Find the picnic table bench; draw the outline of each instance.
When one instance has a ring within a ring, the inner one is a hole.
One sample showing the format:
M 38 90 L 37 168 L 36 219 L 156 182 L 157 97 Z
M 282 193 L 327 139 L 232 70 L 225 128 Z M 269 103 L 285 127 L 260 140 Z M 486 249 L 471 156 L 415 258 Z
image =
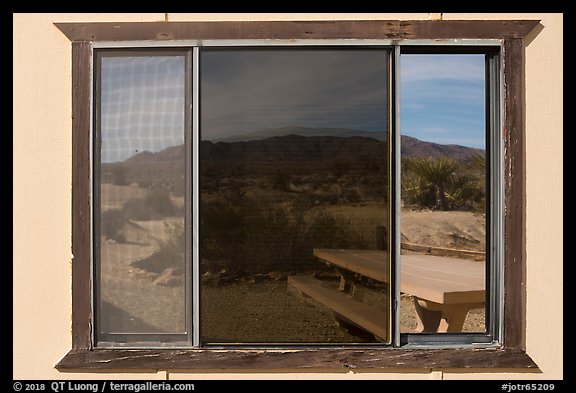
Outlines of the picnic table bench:
M 402 254 L 400 264 L 401 275 L 400 282 L 400 292 L 412 295 L 418 318 L 418 332 L 461 332 L 468 310 L 483 307 L 485 303 L 485 263 L 449 257 L 412 254 Z M 310 276 L 298 275 L 289 277 L 287 282 L 301 293 L 312 298 L 334 311 L 336 317 L 367 331 L 382 340 L 386 340 L 388 325 L 388 313 L 352 298 L 355 291 L 355 280 L 356 274 L 382 282 L 389 282 L 388 271 L 386 266 L 388 255 L 386 250 L 362 250 L 314 249 L 313 254 L 322 261 L 335 268 L 341 275 L 339 292 L 325 286 L 322 282 Z

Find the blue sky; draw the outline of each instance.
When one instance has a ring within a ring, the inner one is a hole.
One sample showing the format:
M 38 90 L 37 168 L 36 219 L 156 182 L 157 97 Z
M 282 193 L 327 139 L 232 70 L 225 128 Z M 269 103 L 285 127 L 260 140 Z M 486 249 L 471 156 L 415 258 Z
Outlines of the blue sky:
M 401 110 L 400 126 L 402 133 L 422 140 L 445 144 L 456 144 L 485 149 L 485 88 L 484 55 L 427 55 L 401 55 L 401 66 L 400 106 Z

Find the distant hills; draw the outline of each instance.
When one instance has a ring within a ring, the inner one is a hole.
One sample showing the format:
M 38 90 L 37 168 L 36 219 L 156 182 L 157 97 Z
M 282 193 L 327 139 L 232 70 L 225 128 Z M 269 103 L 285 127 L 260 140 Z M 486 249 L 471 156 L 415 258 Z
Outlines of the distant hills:
M 219 141 L 201 141 L 200 156 L 203 169 L 217 173 L 229 172 L 241 168 L 255 173 L 275 171 L 279 168 L 289 171 L 323 171 L 327 165 L 350 164 L 357 168 L 370 167 L 381 167 L 387 156 L 386 132 L 370 132 L 340 128 L 311 129 L 302 127 L 283 127 L 285 128 L 265 130 Z M 102 164 L 101 181 L 119 184 L 130 184 L 134 182 L 147 186 L 166 188 L 182 196 L 186 187 L 185 176 L 186 151 L 184 145 L 169 147 L 155 153 L 143 151 L 123 161 Z M 447 145 L 423 141 L 409 136 L 401 136 L 401 157 L 419 157 L 432 158 L 447 157 L 462 162 L 477 154 L 485 154 L 484 150 L 457 145 Z
M 430 158 L 449 157 L 457 161 L 465 161 L 476 154 L 485 155 L 485 150 L 453 144 L 441 144 L 423 141 L 416 138 L 405 135 L 401 135 L 401 157 L 423 157 Z
M 342 128 L 312 128 L 297 126 L 289 126 L 278 128 L 261 130 L 244 134 L 232 136 L 225 138 L 210 140 L 213 142 L 225 142 L 229 143 L 234 142 L 245 142 L 264 139 L 274 137 L 278 137 L 290 135 L 298 135 L 308 137 L 313 137 L 326 136 L 346 138 L 356 136 L 376 139 L 382 141 L 386 141 L 387 137 L 387 131 L 377 131 L 373 132 Z
M 233 161 L 283 163 L 281 162 L 342 161 L 356 160 L 360 157 L 374 158 L 386 156 L 386 143 L 375 139 L 355 136 L 348 137 L 320 136 L 304 136 L 291 134 L 244 142 L 219 142 L 215 143 L 208 141 L 202 141 L 200 156 L 202 161 Z
M 237 135 L 225 138 L 212 140 L 211 143 L 219 144 L 219 142 L 230 143 L 243 143 L 266 140 L 266 139 L 290 136 L 301 136 L 311 138 L 318 144 L 318 137 L 352 138 L 353 137 L 366 138 L 383 142 L 387 141 L 387 131 L 376 131 L 372 132 L 345 128 L 311 128 L 296 126 L 290 126 L 272 129 L 266 129 L 240 135 Z M 401 151 L 402 157 L 420 157 L 435 158 L 448 156 L 457 161 L 463 161 L 476 154 L 484 154 L 484 150 L 453 144 L 440 144 L 432 142 L 423 141 L 407 135 L 401 135 Z M 360 139 L 355 139 L 355 144 L 361 144 Z M 292 144 L 296 142 L 292 139 L 286 139 Z M 269 143 L 275 144 L 279 141 L 275 139 Z M 299 141 L 305 145 L 307 145 L 303 139 Z M 206 141 L 201 142 L 205 146 Z M 362 146 L 355 146 L 359 148 Z
M 275 129 L 268 129 L 214 141 L 205 140 L 201 142 L 201 159 L 211 161 L 298 161 L 333 160 L 363 157 L 372 158 L 386 154 L 386 131 L 371 132 L 341 128 L 322 128 L 316 129 L 301 127 L 284 127 Z M 419 140 L 413 137 L 401 135 L 401 157 L 424 157 L 428 158 L 449 157 L 457 161 L 464 161 L 474 155 L 485 154 L 484 150 L 453 144 L 441 144 Z M 182 160 L 185 155 L 184 145 L 170 147 L 155 153 L 144 151 L 123 161 L 127 164 L 141 164 L 167 162 Z

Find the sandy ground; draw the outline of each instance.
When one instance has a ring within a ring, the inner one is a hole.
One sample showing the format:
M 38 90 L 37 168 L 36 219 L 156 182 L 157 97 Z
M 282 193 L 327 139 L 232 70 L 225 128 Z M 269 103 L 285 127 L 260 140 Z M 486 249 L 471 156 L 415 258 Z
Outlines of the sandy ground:
M 401 225 L 402 241 L 411 243 L 477 251 L 485 251 L 486 242 L 485 221 L 484 215 L 472 212 L 460 211 L 447 211 L 413 210 L 406 208 L 402 208 L 401 213 Z
M 124 231 L 128 243 L 117 243 L 103 240 L 101 258 L 101 287 L 103 315 L 101 328 L 106 331 L 127 333 L 174 332 L 185 332 L 185 292 L 183 280 L 176 285 L 165 286 L 154 284 L 160 274 L 148 272 L 134 267 L 132 263 L 149 256 L 158 249 L 158 242 L 166 239 L 168 228 L 165 221 L 134 222 L 142 228 L 134 226 L 127 226 Z
M 276 342 L 321 343 L 374 342 L 373 337 L 359 337 L 340 327 L 329 310 L 289 291 L 285 280 L 265 279 L 257 282 L 239 281 L 228 285 L 214 286 L 205 285 L 202 289 L 202 335 L 205 342 L 235 342 L 272 343 Z M 177 219 L 166 219 L 153 221 L 136 221 L 122 227 L 127 243 L 119 243 L 103 239 L 101 245 L 101 293 L 100 328 L 107 332 L 143 333 L 148 332 L 185 332 L 185 293 L 183 280 L 167 285 L 158 284 L 159 274 L 136 268 L 131 263 L 152 255 L 168 237 L 170 227 Z M 485 246 L 484 216 L 471 212 L 415 211 L 402 208 L 401 218 L 403 241 L 420 244 L 482 251 Z M 114 186 L 113 192 L 102 200 L 103 209 L 118 208 L 128 199 L 144 197 L 146 191 L 133 186 Z M 365 220 L 372 226 L 381 223 L 386 216 L 386 209 L 352 209 L 344 207 L 330 207 L 342 214 L 352 213 Z M 412 298 L 403 295 L 401 301 L 401 332 L 414 331 L 417 325 Z M 463 331 L 484 332 L 484 310 L 474 310 L 469 313 Z M 379 293 L 371 294 L 369 290 L 365 292 L 364 301 L 385 307 L 386 301 Z
M 339 327 L 331 311 L 287 290 L 287 281 L 266 280 L 258 283 L 239 283 L 218 287 L 205 286 L 203 290 L 202 307 L 202 329 L 203 341 L 207 343 L 346 343 L 355 342 L 359 340 Z
M 182 220 L 174 218 L 167 218 L 163 220 L 143 221 L 133 221 L 123 226 L 121 231 L 127 242 L 121 243 L 101 237 L 100 262 L 100 298 L 99 323 L 101 331 L 116 333 L 173 333 L 185 331 L 185 291 L 183 281 L 169 286 L 154 284 L 159 275 L 137 268 L 131 265 L 136 261 L 149 257 L 169 238 L 171 228 Z M 101 205 L 103 211 L 115 208 L 121 208 L 124 202 L 131 199 L 143 198 L 148 191 L 136 186 L 120 186 L 103 183 Z
M 111 209 L 120 209 L 127 200 L 143 198 L 147 195 L 147 190 L 134 185 L 130 186 L 123 186 L 106 183 L 101 185 L 101 208 L 103 211 Z
M 330 311 L 318 303 L 286 290 L 286 281 L 267 280 L 260 283 L 237 283 L 219 287 L 205 286 L 203 290 L 202 309 L 202 331 L 204 343 L 318 343 L 331 344 L 338 343 L 379 343 L 375 338 L 360 331 L 349 332 L 345 327 L 340 327 Z M 401 303 L 401 333 L 414 333 L 417 326 L 417 320 L 412 298 L 402 294 Z M 468 332 L 484 332 L 484 310 L 473 310 L 468 314 L 463 331 Z M 358 288 L 364 302 L 385 311 L 386 307 L 386 295 L 367 288 Z

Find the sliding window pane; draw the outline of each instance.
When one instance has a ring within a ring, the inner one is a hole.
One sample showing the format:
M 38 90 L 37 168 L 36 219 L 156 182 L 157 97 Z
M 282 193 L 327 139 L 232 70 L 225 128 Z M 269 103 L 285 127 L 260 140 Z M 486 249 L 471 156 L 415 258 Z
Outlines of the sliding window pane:
M 186 180 L 185 133 L 186 57 L 182 54 L 143 52 L 135 54 L 112 52 L 104 52 L 98 55 L 97 102 L 97 171 L 95 188 L 97 207 L 96 255 L 97 259 L 97 318 L 98 338 L 103 341 L 117 341 L 122 334 L 127 341 L 153 339 L 153 334 L 181 334 L 187 332 L 186 317 L 189 312 L 186 304 L 185 209 Z M 143 335 L 126 338 L 128 334 Z
M 485 54 L 402 54 L 401 59 L 401 231 L 401 333 L 486 332 L 486 223 L 487 201 L 486 172 L 486 88 Z
M 388 161 L 388 51 L 365 49 L 327 50 L 267 49 L 263 50 L 205 50 L 201 52 L 200 184 L 201 330 L 203 343 L 388 343 L 390 314 L 388 239 L 389 194 Z

